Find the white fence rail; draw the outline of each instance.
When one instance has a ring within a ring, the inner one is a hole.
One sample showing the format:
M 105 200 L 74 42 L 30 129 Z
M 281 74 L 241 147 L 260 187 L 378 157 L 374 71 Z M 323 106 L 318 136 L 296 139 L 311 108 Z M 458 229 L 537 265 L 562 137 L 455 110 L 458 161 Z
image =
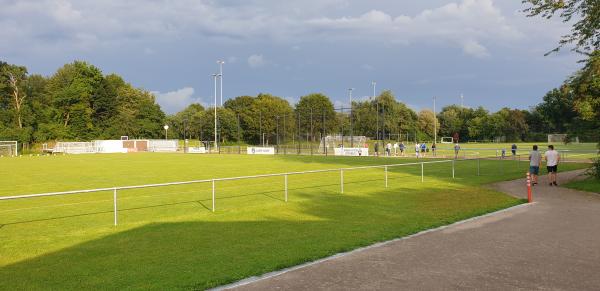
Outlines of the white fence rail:
M 380 165 L 365 166 L 344 168 L 315 170 L 268 174 L 220 178 L 163 183 L 139 185 L 113 187 L 92 189 L 42 193 L 38 194 L 32 194 L 0 197 L 0 201 L 6 200 L 29 199 L 40 197 L 68 195 L 77 194 L 109 191 L 113 191 L 113 201 L 114 223 L 115 227 L 118 223 L 118 190 L 124 190 L 181 185 L 201 183 L 212 183 L 212 212 L 215 212 L 216 188 L 215 182 L 248 179 L 284 176 L 284 188 L 285 202 L 288 202 L 288 176 L 295 175 L 330 172 L 340 172 L 340 192 L 344 194 L 344 171 L 368 169 L 383 168 L 384 170 L 385 187 L 388 188 L 388 168 L 394 167 L 411 166 L 415 166 L 420 165 L 421 169 L 421 182 L 424 182 L 424 165 L 429 164 L 452 163 L 452 178 L 455 178 L 455 160 L 440 160 L 438 161 L 420 162 Z M 480 172 L 480 163 L 479 158 L 475 159 L 467 159 L 461 160 L 477 160 L 477 176 Z

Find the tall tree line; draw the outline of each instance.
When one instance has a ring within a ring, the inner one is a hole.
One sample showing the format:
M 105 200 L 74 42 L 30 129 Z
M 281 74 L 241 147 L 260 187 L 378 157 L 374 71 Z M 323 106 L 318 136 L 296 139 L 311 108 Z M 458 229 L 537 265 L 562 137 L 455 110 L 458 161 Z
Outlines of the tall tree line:
M 374 98 L 353 102 L 351 108 L 335 108 L 330 98 L 324 94 L 316 93 L 301 96 L 296 104 L 291 104 L 285 99 L 274 95 L 240 96 L 226 101 L 223 107 L 217 108 L 217 134 L 221 143 L 274 144 L 296 142 L 318 142 L 323 135 L 364 135 L 371 138 L 409 139 L 431 141 L 437 128 L 437 135 L 455 137 L 461 141 L 476 140 L 537 141 L 545 140 L 548 133 L 567 133 L 577 136 L 584 141 L 597 141 L 600 129 L 600 53 L 593 52 L 583 67 L 559 87 L 551 90 L 544 96 L 543 102 L 527 110 L 504 108 L 492 113 L 482 107 L 467 108 L 456 105 L 447 106 L 435 115 L 431 110 L 425 109 L 417 112 L 398 101 L 392 91 L 384 91 Z M 117 139 L 123 135 L 142 138 L 163 138 L 162 126 L 168 123 L 175 138 L 199 139 L 206 141 L 214 140 L 214 107 L 206 108 L 199 104 L 192 104 L 177 114 L 165 116 L 152 93 L 132 86 L 116 74 L 105 75 L 96 67 L 85 62 L 76 61 L 62 67 L 49 77 L 29 73 L 25 67 L 0 62 L 0 140 L 17 140 L 23 143 L 38 143 L 53 140 L 74 140 Z
M 158 137 L 165 119 L 165 115 L 150 92 L 134 87 L 115 74 L 105 75 L 96 67 L 85 62 L 77 61 L 65 65 L 57 70 L 53 75 L 46 77 L 35 74 L 30 75 L 25 67 L 10 64 L 0 61 L 0 140 L 17 140 L 22 143 L 32 143 L 53 140 L 84 140 L 118 138 L 122 135 L 137 137 Z

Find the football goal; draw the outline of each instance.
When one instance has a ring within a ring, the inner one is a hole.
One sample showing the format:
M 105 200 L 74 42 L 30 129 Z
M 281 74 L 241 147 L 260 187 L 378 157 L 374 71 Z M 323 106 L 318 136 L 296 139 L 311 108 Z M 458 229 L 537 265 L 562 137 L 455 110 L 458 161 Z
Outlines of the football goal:
M 450 144 L 454 143 L 453 137 L 441 137 L 440 143 L 445 144 Z
M 18 145 L 17 141 L 0 141 L 0 156 L 18 156 L 18 150 L 17 145 Z
M 574 137 L 567 134 L 548 134 L 548 142 L 549 144 L 554 143 L 563 143 L 566 141 L 570 142 L 571 143 L 579 143 L 579 141 L 578 137 Z

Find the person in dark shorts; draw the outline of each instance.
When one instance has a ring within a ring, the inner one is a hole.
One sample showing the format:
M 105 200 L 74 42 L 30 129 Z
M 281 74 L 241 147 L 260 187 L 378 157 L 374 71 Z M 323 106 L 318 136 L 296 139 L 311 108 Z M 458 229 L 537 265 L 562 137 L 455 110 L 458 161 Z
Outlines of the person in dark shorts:
M 516 144 L 512 144 L 511 148 L 512 156 L 514 157 L 516 154 L 517 149 L 517 145 Z
M 454 145 L 455 159 L 457 159 L 459 154 L 460 148 L 460 147 L 458 143 L 457 143 Z
M 560 156 L 558 152 L 555 150 L 553 145 L 549 145 L 548 147 L 548 151 L 546 151 L 545 155 L 545 159 L 547 164 L 548 178 L 549 185 L 552 186 L 552 185 L 557 186 L 557 167 L 560 160 Z
M 436 149 L 437 147 L 435 142 L 434 142 L 431 147 L 432 153 L 432 154 L 435 158 L 436 154 Z
M 533 149 L 530 153 L 529 157 L 530 163 L 529 172 L 531 176 L 532 181 L 532 185 L 536 185 L 538 184 L 538 180 L 539 170 L 541 164 L 542 158 L 541 154 L 538 150 L 538 146 L 534 144 Z

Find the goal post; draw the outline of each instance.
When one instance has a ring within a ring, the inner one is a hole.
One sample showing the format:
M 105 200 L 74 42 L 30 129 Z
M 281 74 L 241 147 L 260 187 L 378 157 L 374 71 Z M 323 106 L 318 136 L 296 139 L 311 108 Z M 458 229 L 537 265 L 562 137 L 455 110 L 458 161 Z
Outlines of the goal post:
M 452 137 L 441 137 L 440 143 L 445 144 L 450 144 L 454 143 L 454 138 Z
M 564 142 L 573 143 L 579 143 L 579 138 L 575 136 L 575 137 L 572 136 L 568 134 L 548 134 L 548 142 L 549 144 L 554 143 L 566 143 Z
M 16 141 L 0 141 L 0 156 L 18 156 L 18 142 Z

